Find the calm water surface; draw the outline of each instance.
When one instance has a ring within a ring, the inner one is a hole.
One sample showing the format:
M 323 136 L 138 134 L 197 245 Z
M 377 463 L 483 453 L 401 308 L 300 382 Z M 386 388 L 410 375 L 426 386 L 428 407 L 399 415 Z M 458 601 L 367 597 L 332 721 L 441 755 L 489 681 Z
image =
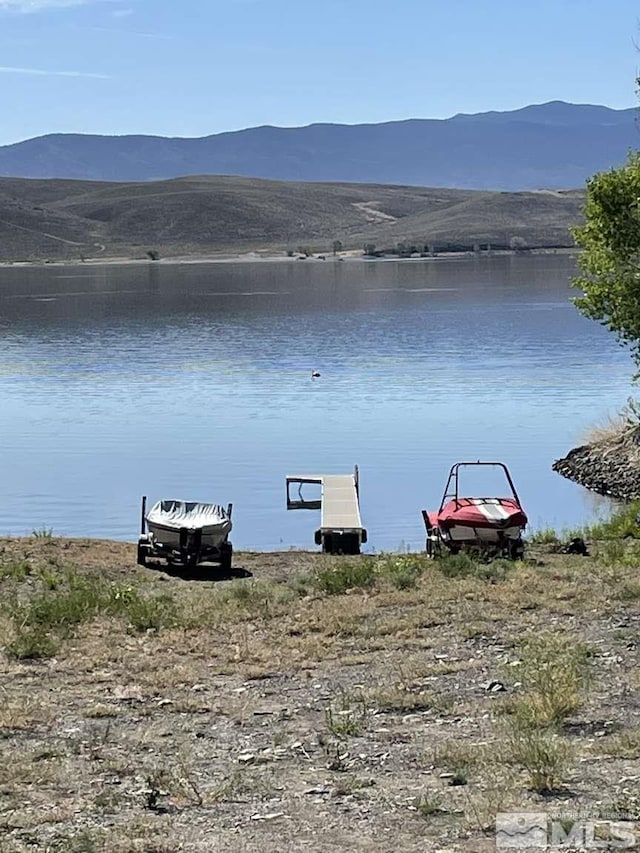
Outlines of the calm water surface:
M 571 258 L 553 255 L 414 262 L 313 262 L 18 268 L 0 270 L 0 471 L 4 496 L 0 532 L 19 535 L 44 526 L 61 534 L 133 539 L 137 536 L 140 495 L 234 502 L 234 546 L 269 549 L 311 545 L 320 514 L 285 511 L 286 473 L 344 473 L 360 465 L 362 513 L 372 549 L 421 548 L 424 538 L 419 509 L 438 505 L 449 465 L 463 459 L 500 459 L 509 465 L 532 524 L 573 525 L 589 518 L 594 508 L 584 491 L 551 472 L 551 463 L 583 437 L 586 428 L 620 408 L 630 394 L 631 360 L 603 328 L 580 317 L 570 302 Z

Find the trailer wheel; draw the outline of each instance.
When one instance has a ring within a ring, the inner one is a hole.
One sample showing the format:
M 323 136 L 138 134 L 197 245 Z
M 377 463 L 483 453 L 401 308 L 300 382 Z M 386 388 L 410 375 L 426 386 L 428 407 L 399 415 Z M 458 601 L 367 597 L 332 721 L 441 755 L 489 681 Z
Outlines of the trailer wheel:
M 146 568 L 147 566 L 147 548 L 143 545 L 139 544 L 137 548 L 137 564 L 142 566 Z
M 430 559 L 434 559 L 441 556 L 441 545 L 438 535 L 432 534 L 427 536 L 425 546 L 426 555 Z
M 522 560 L 524 556 L 524 541 L 520 538 L 516 540 L 511 540 L 508 545 L 508 558 L 512 560 Z
M 226 574 L 230 574 L 232 567 L 232 554 L 233 550 L 231 544 L 226 543 L 221 546 L 220 567 L 221 571 Z

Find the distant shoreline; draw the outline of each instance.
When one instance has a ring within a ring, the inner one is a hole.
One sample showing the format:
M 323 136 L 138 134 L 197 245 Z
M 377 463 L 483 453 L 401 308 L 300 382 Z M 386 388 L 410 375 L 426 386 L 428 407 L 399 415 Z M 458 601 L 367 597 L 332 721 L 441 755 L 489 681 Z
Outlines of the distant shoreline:
M 365 256 L 361 250 L 344 251 L 336 255 L 317 253 L 306 257 L 299 254 L 291 257 L 281 253 L 271 253 L 250 251 L 243 253 L 223 253 L 212 255 L 169 256 L 157 259 L 124 257 L 47 260 L 19 261 L 0 261 L 0 269 L 44 267 L 148 266 L 173 266 L 207 264 L 290 263 L 294 262 L 317 263 L 355 262 L 378 263 L 396 262 L 408 263 L 466 259 L 478 257 L 549 255 L 553 254 L 568 255 L 578 255 L 579 249 L 572 247 L 530 249 L 525 251 L 501 249 L 477 253 L 466 251 L 439 252 L 430 256 L 420 256 L 402 257 L 391 255 L 380 257 Z

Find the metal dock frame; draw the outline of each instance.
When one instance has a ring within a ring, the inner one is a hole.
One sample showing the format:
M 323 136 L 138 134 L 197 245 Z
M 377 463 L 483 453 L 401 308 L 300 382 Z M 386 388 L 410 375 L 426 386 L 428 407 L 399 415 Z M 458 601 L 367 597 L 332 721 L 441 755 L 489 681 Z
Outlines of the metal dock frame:
M 334 554 L 359 554 L 361 545 L 367 542 L 367 532 L 361 521 L 359 502 L 359 471 L 356 465 L 353 475 L 294 475 L 286 477 L 287 495 L 287 510 L 308 509 L 321 510 L 321 525 L 315 533 L 315 543 L 322 546 L 323 552 Z M 302 494 L 302 487 L 306 484 L 321 485 L 321 500 L 306 500 Z M 297 497 L 292 498 L 290 490 L 291 485 L 298 485 Z

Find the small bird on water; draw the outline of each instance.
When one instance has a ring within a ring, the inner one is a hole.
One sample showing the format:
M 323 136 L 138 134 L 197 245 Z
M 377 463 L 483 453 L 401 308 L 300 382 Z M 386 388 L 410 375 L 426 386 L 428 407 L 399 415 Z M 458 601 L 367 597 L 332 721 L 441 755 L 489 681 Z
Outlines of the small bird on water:
M 311 375 L 312 378 L 318 378 L 321 376 L 320 372 L 316 370 L 312 370 Z

